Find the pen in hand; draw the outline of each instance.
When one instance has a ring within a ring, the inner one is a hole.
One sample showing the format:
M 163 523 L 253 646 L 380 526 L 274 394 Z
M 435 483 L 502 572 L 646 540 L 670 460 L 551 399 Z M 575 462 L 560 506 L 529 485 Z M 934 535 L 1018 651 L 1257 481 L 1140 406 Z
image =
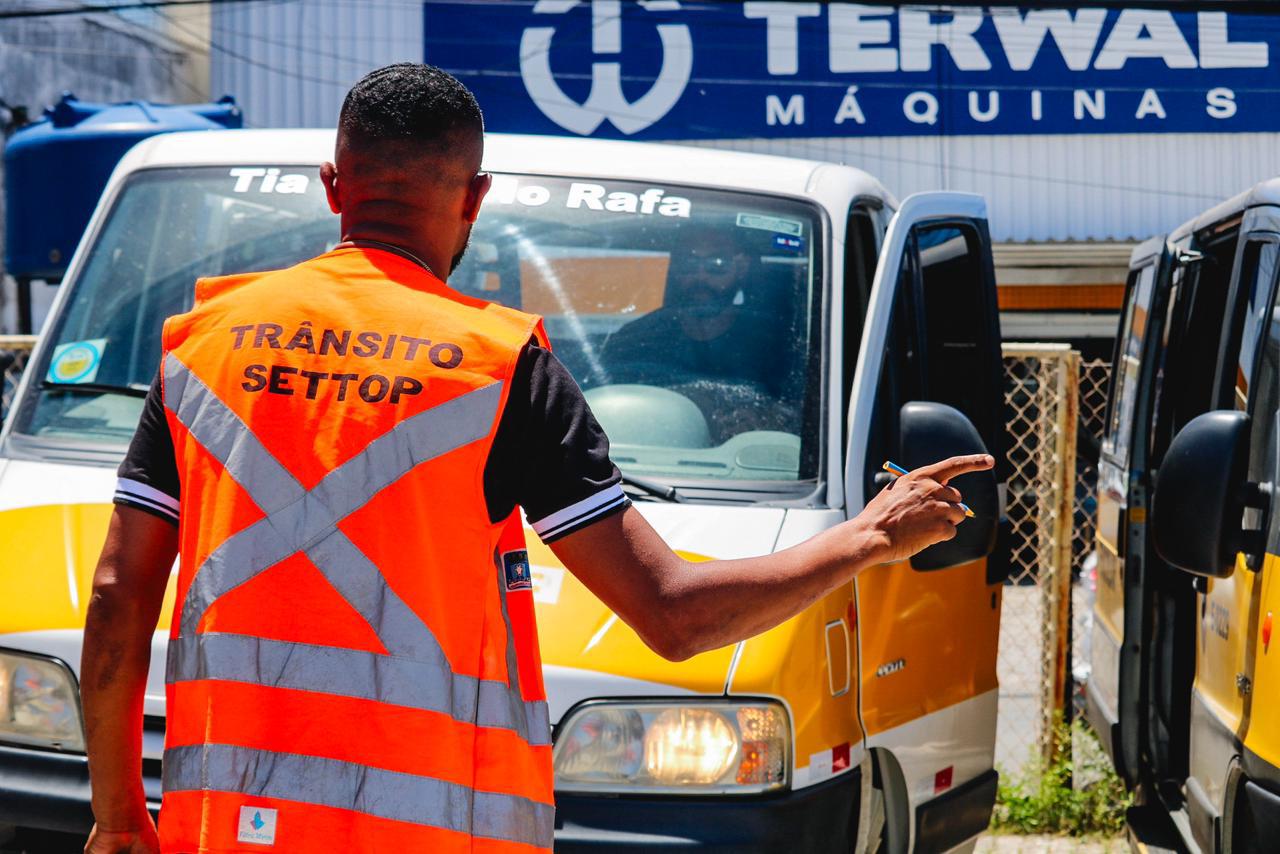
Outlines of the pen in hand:
M 908 471 L 904 468 L 890 461 L 885 461 L 882 467 L 883 469 L 896 477 L 907 475 Z M 963 511 L 966 517 L 973 518 L 976 514 L 965 504 L 959 501 L 958 505 Z

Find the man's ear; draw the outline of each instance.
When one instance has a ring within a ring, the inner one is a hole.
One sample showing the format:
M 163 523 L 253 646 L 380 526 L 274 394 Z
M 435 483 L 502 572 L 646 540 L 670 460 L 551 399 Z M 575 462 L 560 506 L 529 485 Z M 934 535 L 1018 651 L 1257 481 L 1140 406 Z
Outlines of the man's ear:
M 463 213 L 465 220 L 470 223 L 474 223 L 478 216 L 484 199 L 492 184 L 492 175 L 485 172 L 479 172 L 471 179 L 464 202 Z
M 326 162 L 321 165 L 319 172 L 321 181 L 324 186 L 330 210 L 335 214 L 341 214 L 341 204 L 338 192 L 338 176 L 337 167 L 331 162 Z

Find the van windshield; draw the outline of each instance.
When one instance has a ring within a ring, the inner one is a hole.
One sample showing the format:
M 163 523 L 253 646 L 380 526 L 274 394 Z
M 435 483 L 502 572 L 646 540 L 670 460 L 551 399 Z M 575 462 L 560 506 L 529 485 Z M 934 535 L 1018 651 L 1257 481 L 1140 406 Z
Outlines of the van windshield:
M 465 293 L 543 315 L 555 352 L 577 379 L 612 442 L 614 459 L 626 473 L 679 486 L 732 486 L 727 481 L 803 482 L 817 477 L 821 355 L 818 217 L 811 205 L 768 196 L 638 183 L 498 175 L 475 229 L 468 253 L 449 283 Z M 160 357 L 160 328 L 165 317 L 189 308 L 195 278 L 284 267 L 325 251 L 338 241 L 338 229 L 312 168 L 154 168 L 128 179 L 70 288 L 74 289 L 49 332 L 54 346 L 46 347 L 15 424 L 15 434 L 36 448 L 43 441 L 123 450 L 133 432 Z
M 555 352 L 576 378 L 610 439 L 614 460 L 623 471 L 678 484 L 683 481 L 797 481 L 817 476 L 820 352 L 817 217 L 810 205 L 766 196 L 628 182 L 497 175 L 464 261 L 449 281 L 457 289 L 543 315 Z
M 314 167 L 239 168 L 235 167 L 142 169 L 125 182 L 74 280 L 63 284 L 72 290 L 46 333 L 53 343 L 27 371 L 35 371 L 15 423 L 14 434 L 61 445 L 73 444 L 93 451 L 116 445 L 122 454 L 136 428 L 146 391 L 158 371 L 161 348 L 161 327 L 166 317 L 190 309 L 196 278 L 285 267 L 326 250 L 338 241 L 338 223 L 328 207 Z

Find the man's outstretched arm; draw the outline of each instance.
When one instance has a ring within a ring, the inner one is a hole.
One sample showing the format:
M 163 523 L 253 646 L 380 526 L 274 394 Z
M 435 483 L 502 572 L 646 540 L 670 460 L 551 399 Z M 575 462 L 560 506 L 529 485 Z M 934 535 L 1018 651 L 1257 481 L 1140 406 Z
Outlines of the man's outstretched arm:
M 870 566 L 902 560 L 937 542 L 951 539 L 964 516 L 959 492 L 946 484 L 952 477 L 993 467 L 993 459 L 986 454 L 948 459 L 900 477 L 873 499 L 858 516 L 789 549 L 756 558 L 690 563 L 676 555 L 634 507 L 606 518 L 554 542 L 551 547 L 565 566 L 641 636 L 653 650 L 676 661 L 756 635 L 781 623 Z
M 82 701 L 96 825 L 86 852 L 158 852 L 153 823 L 147 811 L 141 773 L 142 711 L 152 638 L 178 545 L 178 530 L 172 523 L 140 510 L 117 505 L 111 520 L 106 542 L 95 573 L 92 596 L 88 608 L 80 674 Z

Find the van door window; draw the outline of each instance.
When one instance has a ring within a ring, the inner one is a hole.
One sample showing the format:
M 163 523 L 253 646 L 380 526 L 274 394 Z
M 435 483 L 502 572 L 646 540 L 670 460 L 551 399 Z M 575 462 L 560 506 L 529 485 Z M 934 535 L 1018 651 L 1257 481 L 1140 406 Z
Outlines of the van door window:
M 971 420 L 989 450 L 1001 457 L 1003 426 L 1003 394 L 1000 383 L 998 330 L 994 329 L 994 286 L 989 286 L 980 235 L 971 224 L 919 225 L 908 240 L 896 293 L 884 368 L 869 447 L 868 495 L 877 491 L 872 484 L 881 459 L 892 458 L 898 432 L 898 414 L 902 405 L 913 400 L 937 401 L 957 408 Z
M 1246 300 L 1243 330 L 1234 386 L 1235 409 L 1244 411 L 1248 404 L 1251 380 L 1260 355 L 1265 359 L 1267 330 L 1273 320 L 1270 316 L 1271 296 L 1275 281 L 1280 245 L 1270 240 L 1253 239 L 1246 244 L 1242 260 L 1240 286 Z M 1266 394 L 1266 389 L 1260 389 L 1260 394 Z
M 1230 378 L 1220 381 L 1217 366 L 1221 352 L 1228 352 L 1233 375 L 1239 338 L 1238 332 L 1226 348 L 1222 345 L 1224 325 L 1232 292 L 1232 277 L 1239 237 L 1239 229 L 1229 229 L 1215 235 L 1198 237 L 1195 244 L 1200 254 L 1197 260 L 1178 264 L 1172 273 L 1163 338 L 1154 358 L 1159 359 L 1153 390 L 1154 426 L 1149 446 L 1151 465 L 1158 466 L 1172 438 L 1195 417 L 1217 407 L 1223 392 L 1229 392 Z M 1240 326 L 1237 312 L 1236 330 Z
M 1129 301 L 1118 341 L 1118 358 L 1113 370 L 1114 376 L 1108 427 L 1104 447 L 1122 468 L 1127 462 L 1136 401 L 1143 341 L 1148 323 L 1148 310 L 1155 281 L 1156 265 L 1153 263 L 1131 273 L 1130 291 L 1132 297 Z
M 1215 233 L 1197 235 L 1193 244 L 1201 254 L 1200 260 L 1184 267 L 1187 284 L 1184 290 L 1188 304 L 1184 314 L 1185 324 L 1178 355 L 1180 362 L 1177 376 L 1173 378 L 1169 394 L 1174 397 L 1171 428 L 1175 433 L 1200 414 L 1227 404 L 1220 403 L 1224 394 L 1230 394 L 1230 381 L 1219 376 L 1217 367 L 1226 352 L 1225 364 L 1229 364 L 1233 373 L 1239 341 L 1239 313 L 1229 312 L 1228 303 L 1232 293 L 1232 280 L 1240 233 L 1236 222 L 1225 226 L 1217 226 Z M 1234 324 L 1235 334 L 1224 336 L 1224 322 Z M 1235 320 L 1227 320 L 1232 313 Z
M 971 420 L 989 449 L 996 452 L 995 442 L 1003 427 L 1000 407 L 1001 389 L 992 385 L 994 354 L 1000 346 L 989 319 L 995 314 L 989 305 L 979 237 L 973 227 L 966 224 L 922 227 L 917 235 L 922 303 L 924 308 L 924 356 L 927 398 L 956 407 Z
M 860 202 L 851 208 L 846 227 L 844 262 L 843 357 L 843 401 L 841 411 L 848 413 L 853 380 L 856 370 L 863 328 L 878 259 L 878 244 L 875 223 L 870 210 Z M 847 419 L 845 419 L 841 446 L 847 443 Z
M 1250 293 L 1237 375 L 1237 399 L 1241 410 L 1251 409 L 1252 423 L 1247 479 L 1254 482 L 1269 482 L 1274 480 L 1277 467 L 1276 422 L 1280 409 L 1280 319 L 1277 315 L 1274 292 L 1280 251 L 1280 245 L 1275 242 L 1252 241 L 1246 247 L 1242 277 L 1248 277 L 1242 283 Z

